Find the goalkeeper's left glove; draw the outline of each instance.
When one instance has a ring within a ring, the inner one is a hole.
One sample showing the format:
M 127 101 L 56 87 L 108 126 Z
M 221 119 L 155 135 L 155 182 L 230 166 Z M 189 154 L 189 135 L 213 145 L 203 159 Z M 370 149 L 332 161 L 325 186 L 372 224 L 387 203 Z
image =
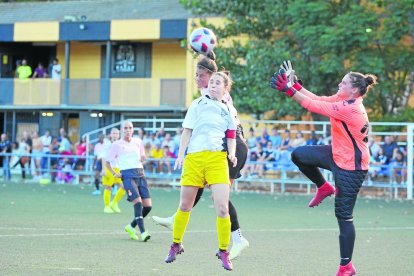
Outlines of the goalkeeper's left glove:
M 283 92 L 290 97 L 291 97 L 295 94 L 297 89 L 289 83 L 289 80 L 286 75 L 286 71 L 283 69 L 279 69 L 279 71 L 275 73 L 272 77 L 270 81 L 270 86 L 275 89 L 279 91 Z

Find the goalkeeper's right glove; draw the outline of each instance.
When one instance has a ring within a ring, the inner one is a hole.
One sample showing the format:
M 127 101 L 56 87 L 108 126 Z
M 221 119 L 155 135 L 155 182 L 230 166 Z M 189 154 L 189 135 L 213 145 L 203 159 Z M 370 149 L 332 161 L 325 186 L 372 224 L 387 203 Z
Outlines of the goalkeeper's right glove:
M 289 81 L 288 85 L 291 86 L 293 86 L 298 92 L 302 87 L 302 82 L 300 79 L 299 80 L 295 74 L 295 70 L 294 70 L 292 62 L 289 60 L 285 61 L 283 61 L 283 62 L 280 66 L 280 68 L 284 70 Z

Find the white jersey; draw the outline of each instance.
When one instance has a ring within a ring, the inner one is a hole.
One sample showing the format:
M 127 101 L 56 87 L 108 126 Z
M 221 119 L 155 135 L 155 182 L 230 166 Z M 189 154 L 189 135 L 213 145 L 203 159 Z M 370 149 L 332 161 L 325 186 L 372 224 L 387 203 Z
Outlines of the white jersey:
M 111 164 L 117 159 L 118 161 L 120 171 L 130 169 L 143 168 L 143 165 L 141 161 L 141 157 L 145 157 L 145 152 L 143 142 L 138 138 L 133 137 L 129 143 L 123 139 L 117 141 L 112 144 L 107 157 L 107 161 L 111 162 Z
M 206 150 L 211 151 L 221 151 L 225 149 L 224 145 L 225 141 L 225 132 L 228 130 L 236 130 L 234 118 L 226 104 L 213 100 L 206 96 L 203 96 L 193 101 L 189 108 L 183 123 L 183 128 L 192 129 L 192 133 L 188 147 L 187 153 L 201 152 Z
M 109 152 L 111 148 L 112 144 L 116 142 L 114 142 L 112 143 L 110 140 L 108 144 L 105 143 L 105 146 L 107 146 L 107 148 L 105 148 L 105 160 L 111 163 L 112 168 L 119 168 L 119 165 L 118 158 L 115 158 L 115 160 L 109 161 L 108 158 Z

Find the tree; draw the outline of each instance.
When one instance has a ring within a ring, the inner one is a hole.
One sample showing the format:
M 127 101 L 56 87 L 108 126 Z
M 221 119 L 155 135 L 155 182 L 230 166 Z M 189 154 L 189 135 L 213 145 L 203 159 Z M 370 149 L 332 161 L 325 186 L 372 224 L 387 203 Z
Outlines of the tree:
M 305 87 L 317 94 L 329 95 L 336 92 L 338 83 L 346 72 L 353 71 L 377 74 L 380 83 L 375 90 L 368 93 L 366 101 L 372 108 L 371 115 L 379 119 L 382 115 L 399 113 L 407 107 L 407 99 L 411 92 L 414 75 L 414 52 L 413 48 L 414 28 L 413 0 L 392 1 L 388 0 L 362 1 L 349 0 L 345 1 L 269 0 L 257 1 L 243 0 L 181 0 L 181 3 L 195 15 L 200 17 L 213 14 L 226 18 L 227 22 L 223 28 L 208 25 L 205 20 L 201 22 L 215 31 L 220 40 L 233 40 L 233 47 L 218 47 L 216 51 L 218 63 L 231 71 L 235 84 L 233 90 L 235 103 L 240 112 L 255 114 L 258 119 L 267 110 L 275 110 L 275 116 L 293 115 L 298 118 L 305 111 L 267 86 L 270 77 L 284 59 L 293 60 L 297 74 L 303 80 Z M 239 36 L 246 37 L 246 43 L 237 42 Z

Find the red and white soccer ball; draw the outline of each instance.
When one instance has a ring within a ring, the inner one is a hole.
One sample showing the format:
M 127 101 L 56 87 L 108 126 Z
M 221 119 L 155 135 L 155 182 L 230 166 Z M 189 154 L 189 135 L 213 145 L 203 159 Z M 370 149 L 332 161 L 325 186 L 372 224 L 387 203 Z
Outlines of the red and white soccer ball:
M 198 53 L 207 55 L 208 54 L 216 47 L 217 41 L 216 37 L 212 30 L 211 30 L 207 28 L 198 28 L 193 31 L 190 35 L 190 39 L 189 40 L 190 46 L 194 51 Z

